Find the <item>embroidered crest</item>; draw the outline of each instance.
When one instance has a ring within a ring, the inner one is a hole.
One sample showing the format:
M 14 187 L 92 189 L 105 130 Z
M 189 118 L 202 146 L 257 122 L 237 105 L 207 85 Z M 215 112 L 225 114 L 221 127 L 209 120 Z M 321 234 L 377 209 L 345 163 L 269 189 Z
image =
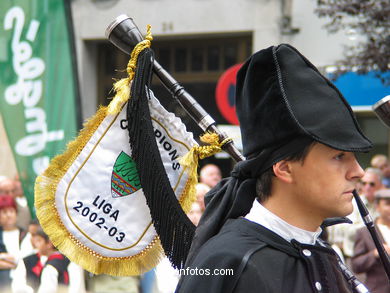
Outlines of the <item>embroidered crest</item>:
M 112 197 L 116 198 L 126 196 L 131 194 L 142 188 L 140 184 L 140 179 L 136 167 L 135 163 L 130 156 L 125 153 L 122 150 L 117 158 L 113 168 L 111 180 L 111 189 Z

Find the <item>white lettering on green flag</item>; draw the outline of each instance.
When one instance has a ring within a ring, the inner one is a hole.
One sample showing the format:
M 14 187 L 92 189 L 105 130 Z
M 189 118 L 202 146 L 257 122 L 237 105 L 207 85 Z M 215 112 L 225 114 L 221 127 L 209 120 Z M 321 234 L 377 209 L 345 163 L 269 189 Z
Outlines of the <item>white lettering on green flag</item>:
M 37 175 L 41 173 L 48 165 L 51 158 L 65 149 L 66 143 L 75 136 L 77 129 L 76 99 L 77 87 L 73 62 L 71 39 L 68 29 L 69 16 L 63 1 L 39 0 L 22 1 L 1 0 L 0 5 L 0 20 L 2 20 L 0 31 L 0 109 L 7 135 L 21 180 L 25 194 L 31 208 L 33 204 L 34 183 Z

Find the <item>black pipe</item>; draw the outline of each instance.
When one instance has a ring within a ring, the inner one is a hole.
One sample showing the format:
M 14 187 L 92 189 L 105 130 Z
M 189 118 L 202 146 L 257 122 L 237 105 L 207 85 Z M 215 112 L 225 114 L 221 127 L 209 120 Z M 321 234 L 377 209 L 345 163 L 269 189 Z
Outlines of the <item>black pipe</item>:
M 222 132 L 218 129 L 214 120 L 203 108 L 178 82 L 155 60 L 154 61 L 153 70 L 163 84 L 188 114 L 200 127 L 204 131 L 210 131 L 218 134 L 220 143 L 228 138 L 226 134 Z M 133 20 L 129 17 L 125 15 L 120 15 L 109 25 L 106 31 L 106 37 L 117 47 L 126 54 L 130 55 L 134 46 L 143 40 L 142 35 Z M 228 153 L 236 162 L 245 160 L 244 156 L 242 155 L 234 145 L 232 139 L 223 145 L 222 149 Z

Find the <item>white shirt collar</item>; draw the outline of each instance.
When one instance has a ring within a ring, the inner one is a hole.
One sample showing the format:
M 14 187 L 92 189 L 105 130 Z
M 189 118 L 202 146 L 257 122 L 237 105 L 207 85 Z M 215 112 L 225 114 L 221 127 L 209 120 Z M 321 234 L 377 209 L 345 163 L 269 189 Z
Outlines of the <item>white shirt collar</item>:
M 309 231 L 301 229 L 290 224 L 274 214 L 263 206 L 256 200 L 255 200 L 251 209 L 249 213 L 245 217 L 246 219 L 261 225 L 272 231 L 280 236 L 289 242 L 293 239 L 303 244 L 309 244 L 313 245 L 316 243 L 317 239 L 322 231 L 320 227 L 314 232 Z

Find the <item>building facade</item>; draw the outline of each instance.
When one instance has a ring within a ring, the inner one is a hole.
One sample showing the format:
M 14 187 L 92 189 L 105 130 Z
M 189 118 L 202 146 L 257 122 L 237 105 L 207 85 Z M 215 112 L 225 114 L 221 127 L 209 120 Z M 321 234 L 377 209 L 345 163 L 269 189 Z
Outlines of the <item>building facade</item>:
M 151 25 L 154 39 L 152 45 L 159 63 L 183 85 L 214 118 L 219 125 L 228 123 L 215 103 L 215 88 L 218 80 L 227 68 L 235 64 L 241 63 L 252 53 L 263 48 L 280 43 L 289 43 L 296 47 L 318 67 L 325 72 L 326 67 L 334 65 L 343 55 L 343 46 L 357 41 L 355 36 L 348 32 L 340 32 L 336 34 L 329 34 L 324 28 L 327 19 L 319 19 L 315 13 L 316 1 L 310 0 L 187 0 L 178 1 L 170 0 L 73 0 L 72 7 L 81 91 L 83 118 L 91 117 L 99 104 L 107 104 L 113 95 L 110 91 L 113 83 L 112 78 L 121 78 L 129 58 L 106 40 L 105 29 L 118 15 L 125 14 L 133 18 L 142 33 L 145 33 L 147 24 Z M 361 156 L 362 165 L 367 165 L 373 153 L 388 153 L 388 131 L 379 121 L 368 106 L 354 105 L 355 112 L 365 132 L 374 142 L 375 148 L 372 153 Z M 197 134 L 197 128 L 155 77 L 153 81 L 153 89 L 166 107 L 181 116 L 190 129 Z M 373 97 L 378 100 L 383 97 Z

